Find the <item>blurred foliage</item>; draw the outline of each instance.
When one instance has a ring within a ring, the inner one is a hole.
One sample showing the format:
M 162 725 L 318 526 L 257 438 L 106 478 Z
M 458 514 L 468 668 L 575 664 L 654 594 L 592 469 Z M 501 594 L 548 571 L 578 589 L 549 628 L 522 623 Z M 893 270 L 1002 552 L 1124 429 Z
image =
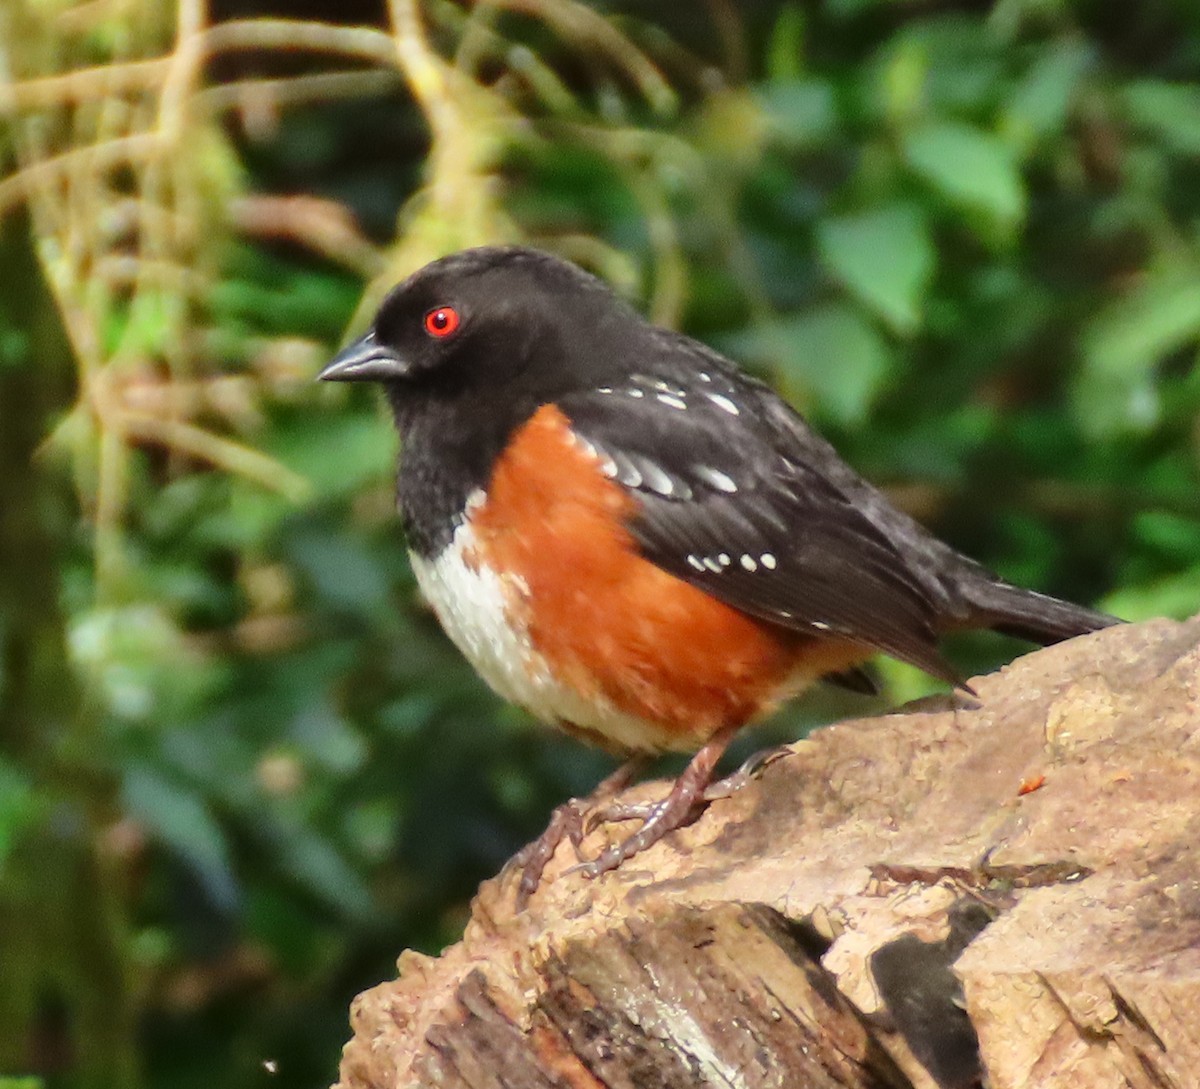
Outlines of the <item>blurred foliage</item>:
M 24 1086 L 312 1086 L 332 1081 L 351 995 L 390 974 L 400 948 L 435 950 L 459 934 L 471 890 L 541 826 L 556 800 L 591 788 L 607 761 L 530 724 L 481 688 L 417 600 L 392 507 L 393 433 L 371 391 L 315 388 L 314 370 L 392 281 L 441 252 L 486 241 L 526 239 L 589 265 L 663 321 L 685 328 L 765 373 L 868 475 L 944 536 L 1014 580 L 1137 618 L 1200 611 L 1200 9 L 1190 0 L 1150 0 L 1137 6 L 1051 0 L 903 4 L 879 0 L 586 6 L 573 0 L 391 0 L 385 19 L 373 4 L 289 4 L 285 21 L 263 3 L 13 1 L 0 10 L 1 187 L 0 438 L 8 471 L 0 479 L 0 964 L 0 1074 Z M 820 691 L 782 715 L 783 737 L 838 714 L 865 713 L 928 690 L 909 668 L 884 664 L 888 690 L 878 704 Z M 967 636 L 951 649 L 965 670 L 993 667 L 1019 645 Z

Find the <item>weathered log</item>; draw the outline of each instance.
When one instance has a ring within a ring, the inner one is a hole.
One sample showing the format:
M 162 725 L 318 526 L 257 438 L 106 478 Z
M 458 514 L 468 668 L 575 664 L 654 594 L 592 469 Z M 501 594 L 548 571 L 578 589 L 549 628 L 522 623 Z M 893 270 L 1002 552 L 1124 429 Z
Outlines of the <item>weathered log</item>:
M 506 874 L 481 886 L 464 939 L 435 959 L 406 952 L 398 978 L 360 995 L 352 1010 L 354 1037 L 344 1051 L 339 1089 L 391 1089 L 414 1086 L 604 1089 L 689 1086 L 942 1087 L 1141 1089 L 1200 1087 L 1200 625 L 1199 619 L 1115 628 L 1026 656 L 1000 672 L 972 680 L 978 702 L 960 698 L 822 729 L 733 797 L 715 803 L 692 825 L 597 881 L 560 873 L 575 861 L 569 848 L 561 849 L 526 911 L 514 910 L 515 876 Z M 590 853 L 626 827 L 599 828 L 584 846 Z M 626 792 L 628 801 L 655 797 L 665 785 L 650 783 Z

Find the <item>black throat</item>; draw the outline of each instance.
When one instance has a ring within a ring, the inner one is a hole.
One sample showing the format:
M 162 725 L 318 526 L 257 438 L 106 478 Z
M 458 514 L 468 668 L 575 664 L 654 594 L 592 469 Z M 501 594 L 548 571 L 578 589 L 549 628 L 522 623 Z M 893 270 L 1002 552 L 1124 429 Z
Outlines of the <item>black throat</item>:
M 388 391 L 401 443 L 396 496 L 411 550 L 424 558 L 434 558 L 448 545 L 461 522 L 469 496 L 487 487 L 496 463 L 511 436 L 538 410 L 539 402 L 531 397 L 508 398 L 504 405 L 470 390 L 423 392 L 419 397 L 411 398 L 407 390 L 400 388 Z

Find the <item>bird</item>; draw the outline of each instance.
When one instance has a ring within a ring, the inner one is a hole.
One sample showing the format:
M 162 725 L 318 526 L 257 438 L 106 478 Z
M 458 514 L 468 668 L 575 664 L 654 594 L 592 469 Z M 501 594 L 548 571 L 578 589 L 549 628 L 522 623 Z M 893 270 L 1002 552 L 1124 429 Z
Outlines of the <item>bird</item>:
M 588 799 L 560 806 L 543 835 L 517 856 L 520 898 L 531 896 L 561 841 L 570 836 L 579 855 L 582 815 L 631 779 L 640 758 L 672 750 L 694 754 L 666 797 L 647 807 L 601 807 L 613 820 L 639 819 L 637 830 L 576 867 L 592 877 L 616 867 L 691 820 L 713 793 L 716 764 L 737 732 L 825 677 L 859 689 L 869 684 L 862 664 L 879 653 L 900 659 L 953 686 L 966 685 L 938 648 L 939 636 L 959 629 L 992 629 L 1046 645 L 1117 623 L 1114 617 L 1011 584 L 932 535 L 858 474 L 774 390 L 704 343 L 649 321 L 600 279 L 562 258 L 528 246 L 470 248 L 428 263 L 387 293 L 366 333 L 339 353 L 317 376 L 324 381 L 378 383 L 383 389 L 401 439 L 396 496 L 417 584 L 451 640 L 492 690 L 540 719 L 631 760 Z

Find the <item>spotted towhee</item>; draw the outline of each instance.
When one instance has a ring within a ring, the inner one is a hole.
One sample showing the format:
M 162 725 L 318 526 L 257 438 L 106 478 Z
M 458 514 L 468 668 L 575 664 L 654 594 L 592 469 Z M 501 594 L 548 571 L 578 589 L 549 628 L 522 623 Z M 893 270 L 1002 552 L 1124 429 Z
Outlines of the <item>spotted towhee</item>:
M 956 685 L 961 679 L 938 651 L 937 638 L 949 629 L 990 628 L 1046 643 L 1114 624 L 1112 617 L 1010 585 L 932 536 L 853 472 L 774 392 L 701 343 L 648 323 L 593 276 L 541 251 L 513 247 L 473 249 L 433 262 L 403 282 L 384 300 L 370 331 L 322 370 L 322 380 L 380 382 L 403 440 L 397 491 L 417 580 L 449 636 L 495 691 L 539 717 L 619 752 L 698 751 L 666 800 L 650 810 L 638 832 L 583 867 L 593 874 L 612 867 L 689 819 L 704 796 L 718 758 L 736 730 L 827 674 L 859 681 L 858 665 L 880 651 Z M 563 817 L 527 855 L 522 891 L 531 891 L 558 839 L 579 829 Z

